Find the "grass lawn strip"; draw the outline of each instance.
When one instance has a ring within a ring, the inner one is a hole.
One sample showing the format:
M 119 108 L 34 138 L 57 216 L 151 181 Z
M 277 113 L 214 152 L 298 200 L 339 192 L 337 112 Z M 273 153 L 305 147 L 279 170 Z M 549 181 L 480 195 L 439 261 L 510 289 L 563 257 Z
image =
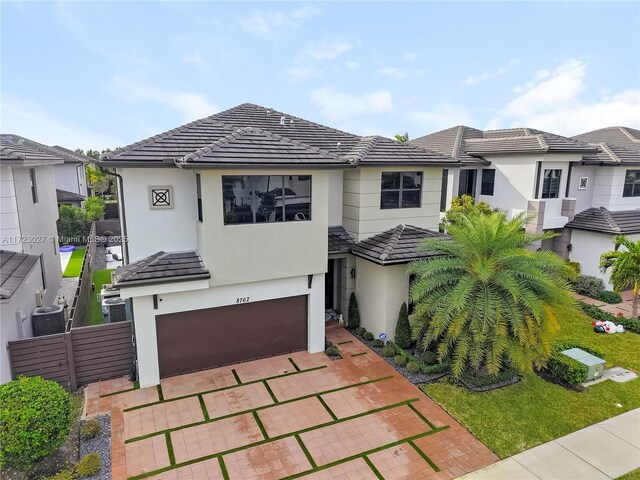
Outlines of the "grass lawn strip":
M 87 312 L 83 326 L 90 325 L 100 325 L 104 323 L 102 313 L 102 306 L 98 299 L 98 294 L 101 290 L 103 285 L 106 284 L 111 283 L 111 276 L 113 270 L 106 269 L 108 270 L 97 270 L 92 273 L 92 281 L 95 286 L 95 291 L 90 292 Z
M 351 357 L 355 357 L 365 355 L 369 352 L 360 352 L 358 353 L 352 354 Z
M 202 395 L 198 395 L 198 399 L 202 410 L 204 419 L 205 421 L 209 421 L 210 419 L 208 411 Z
M 419 400 L 418 397 L 395 404 L 386 406 L 334 421 L 307 428 L 250 444 L 225 451 L 212 454 L 184 462 L 141 474 L 133 477 L 129 477 L 129 480 L 137 480 L 160 474 L 173 469 L 182 467 L 251 448 L 275 441 L 300 435 L 317 429 L 362 417 L 372 414 L 410 404 Z M 332 467 L 368 455 L 430 435 L 440 432 L 449 428 L 447 425 L 407 438 L 403 439 L 342 459 L 338 460 L 311 470 L 299 473 L 285 478 L 292 479 Z M 161 433 L 170 434 L 166 431 L 156 433 Z
M 230 479 L 226 465 L 222 456 L 218 457 L 219 464 L 224 480 L 230 480 Z
M 131 443 L 149 438 L 155 436 L 209 423 L 223 420 L 244 414 L 258 412 L 276 406 L 284 405 L 306 399 L 347 389 L 390 379 L 393 376 L 388 376 L 377 379 L 366 381 L 351 385 L 341 387 L 323 392 L 311 394 L 296 398 L 286 400 L 272 404 L 229 414 L 219 417 L 212 418 L 205 420 L 167 429 L 128 439 L 124 443 Z M 394 405 L 397 406 L 407 404 L 418 400 L 417 398 Z M 380 409 L 376 409 L 359 415 L 377 412 Z M 431 428 L 435 428 L 430 422 L 426 422 Z M 354 416 L 345 418 L 356 418 L 360 415 Z M 325 426 L 336 422 L 327 422 Z M 420 418 L 424 418 L 420 414 Z M 305 433 L 303 431 L 297 433 Z M 339 420 L 344 422 L 344 419 Z
M 319 393 L 317 396 L 317 398 L 322 405 L 333 419 L 333 420 L 337 420 L 338 418 L 326 403 Z
M 288 359 L 296 371 L 301 371 L 301 369 L 299 367 L 291 357 L 288 357 Z
M 383 476 L 382 475 L 371 461 L 368 456 L 364 455 L 363 458 L 366 463 L 379 480 L 385 480 Z
M 86 249 L 84 248 L 76 248 L 72 253 L 68 263 L 63 273 L 63 277 L 70 278 L 79 277 L 81 272 Z
M 175 454 L 173 448 L 171 437 L 169 433 L 166 433 L 165 436 L 168 454 L 171 466 L 175 466 L 176 464 Z
M 227 386 L 186 395 L 176 397 L 169 399 L 164 399 L 160 401 L 139 405 L 124 409 L 124 412 L 126 412 L 159 404 L 183 399 L 206 394 L 227 390 L 241 386 L 249 385 L 279 378 L 308 372 L 326 368 L 327 368 L 326 364 L 321 366 L 315 367 L 305 370 L 290 372 L 262 379 L 246 382 L 240 385 L 239 384 Z
M 347 340 L 349 341 L 345 341 L 337 343 L 337 345 L 342 345 L 352 343 L 354 342 L 351 340 Z
M 408 441 L 409 445 L 428 463 L 435 472 L 439 472 L 440 468 L 421 450 L 418 447 L 413 441 Z
M 269 436 L 256 410 L 251 411 L 255 421 L 259 428 L 262 434 L 265 439 L 269 439 Z
M 240 384 L 241 386 L 242 382 L 236 370 L 235 369 L 231 369 L 231 372 L 233 375 L 239 386 Z
M 501 458 L 505 458 L 636 408 L 640 407 L 640 379 L 619 383 L 609 380 L 590 386 L 583 392 L 572 391 L 544 380 L 534 373 L 526 373 L 520 382 L 510 386 L 482 393 L 473 393 L 464 388 L 443 380 L 424 386 L 423 390 L 435 401 Z M 574 340 L 602 351 L 607 362 L 607 367 L 618 366 L 640 373 L 640 335 L 629 333 L 606 335 L 594 334 L 590 318 L 579 312 L 561 319 L 558 338 Z
M 308 450 L 306 446 L 303 442 L 301 438 L 297 433 L 296 435 L 294 435 L 295 438 L 310 464 L 313 469 L 317 469 L 317 465 L 315 461 Z
M 263 383 L 266 389 L 274 403 L 274 404 L 278 404 L 279 402 L 277 398 L 266 380 L 262 382 Z

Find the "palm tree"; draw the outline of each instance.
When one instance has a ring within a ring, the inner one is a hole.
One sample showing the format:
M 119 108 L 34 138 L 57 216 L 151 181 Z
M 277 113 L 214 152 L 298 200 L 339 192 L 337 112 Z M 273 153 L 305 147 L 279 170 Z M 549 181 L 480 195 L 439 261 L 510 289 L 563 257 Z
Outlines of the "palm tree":
M 640 293 L 640 239 L 634 242 L 625 236 L 619 235 L 614 239 L 615 250 L 602 254 L 600 258 L 600 267 L 603 272 L 611 268 L 609 277 L 615 291 L 619 293 L 629 287 L 633 287 L 632 318 L 638 319 L 638 297 Z M 619 250 L 620 246 L 624 246 L 626 250 Z
M 526 248 L 539 241 L 553 237 L 553 233 L 526 234 L 522 228 L 528 217 L 523 213 L 509 221 L 503 213 L 497 212 L 490 215 L 462 214 L 447 228 L 451 239 L 427 239 L 420 245 L 419 250 L 436 253 L 441 256 L 412 263 L 408 269 L 418 277 L 411 287 L 411 295 L 416 304 L 414 332 L 419 345 L 426 350 L 436 346 L 440 361 L 451 355 L 453 376 L 458 377 L 469 368 L 476 374 L 495 374 L 510 365 L 522 371 L 543 367 L 551 352 L 551 340 L 558 327 L 558 316 L 574 311 L 575 303 L 570 293 L 568 281 L 576 276 L 559 256 L 549 251 L 532 251 Z

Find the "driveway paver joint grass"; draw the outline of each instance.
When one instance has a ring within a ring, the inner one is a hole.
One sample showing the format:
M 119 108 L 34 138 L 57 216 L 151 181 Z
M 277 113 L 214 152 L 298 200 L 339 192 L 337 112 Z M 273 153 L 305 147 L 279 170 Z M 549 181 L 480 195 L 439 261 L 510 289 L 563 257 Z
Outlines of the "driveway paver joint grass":
M 381 473 L 379 471 L 371 461 L 367 455 L 364 455 L 363 458 L 366 463 L 379 480 L 385 480 Z
M 294 436 L 295 438 L 310 464 L 313 469 L 316 469 L 318 466 L 304 443 L 301 438 L 299 434 L 295 434 Z

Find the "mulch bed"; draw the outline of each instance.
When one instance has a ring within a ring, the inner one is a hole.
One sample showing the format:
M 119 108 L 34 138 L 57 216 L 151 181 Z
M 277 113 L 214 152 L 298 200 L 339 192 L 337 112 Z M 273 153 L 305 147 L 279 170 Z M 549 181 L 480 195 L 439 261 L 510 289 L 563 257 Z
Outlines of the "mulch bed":
M 79 448 L 80 458 L 89 453 L 98 453 L 101 457 L 101 469 L 96 475 L 89 477 L 83 477 L 92 480 L 111 480 L 111 426 L 110 415 L 103 415 L 94 418 L 99 421 L 102 427 L 99 433 L 93 439 L 86 439 L 80 438 Z

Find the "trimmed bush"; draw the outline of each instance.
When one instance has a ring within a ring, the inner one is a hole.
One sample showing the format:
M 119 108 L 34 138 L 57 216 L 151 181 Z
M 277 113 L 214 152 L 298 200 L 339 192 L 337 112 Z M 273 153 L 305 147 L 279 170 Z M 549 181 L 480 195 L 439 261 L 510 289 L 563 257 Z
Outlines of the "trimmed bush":
M 412 342 L 411 333 L 411 329 L 408 317 L 407 305 L 404 302 L 401 306 L 398 317 L 395 333 L 395 343 L 402 348 L 409 348 Z
M 81 426 L 79 434 L 82 438 L 86 439 L 90 439 L 95 437 L 101 430 L 101 426 L 100 422 L 96 419 L 89 419 Z
M 325 350 L 331 346 L 334 344 L 330 341 L 331 340 L 326 339 L 325 340 Z
M 591 354 L 604 359 L 604 355 L 598 350 L 571 340 L 561 340 L 553 343 L 553 352 L 547 363 L 546 370 L 550 375 L 565 382 L 570 385 L 575 386 L 580 384 L 586 381 L 588 374 L 587 367 L 576 360 L 569 357 L 560 352 L 573 348 L 579 348 Z
M 434 352 L 429 350 L 427 350 L 421 353 L 421 359 L 425 364 L 429 365 L 433 365 L 437 363 L 438 363 L 438 357 L 437 353 Z
M 384 346 L 384 341 L 380 339 L 375 339 L 372 341 L 372 345 L 375 347 L 376 347 L 380 348 Z
M 72 419 L 69 394 L 56 382 L 45 380 L 40 377 L 20 377 L 13 381 L 0 385 L 0 465 L 22 469 L 28 469 L 38 461 L 56 450 L 64 441 L 68 435 Z
M 616 304 L 622 302 L 622 298 L 618 293 L 608 290 L 604 290 L 595 297 L 600 300 L 609 304 Z
M 337 347 L 338 346 L 332 345 L 326 349 L 325 352 L 328 356 L 335 356 L 339 355 L 339 351 Z
M 349 302 L 348 313 L 348 326 L 351 328 L 356 328 L 360 326 L 360 317 L 358 303 L 356 298 L 355 293 L 352 292 L 350 296 Z
M 597 295 L 604 291 L 605 289 L 603 280 L 594 276 L 580 275 L 574 285 L 574 291 L 579 294 L 585 295 L 592 298 L 597 298 Z
M 363 334 L 363 338 L 368 341 L 373 341 L 375 337 L 374 337 L 373 333 L 370 332 L 366 332 Z
M 79 477 L 88 477 L 92 476 L 96 474 L 100 471 L 101 465 L 101 456 L 97 453 L 89 453 L 80 459 L 76 466 L 76 472 Z
M 579 262 L 572 261 L 569 259 L 565 259 L 565 264 L 574 271 L 576 275 L 580 275 L 581 271 L 581 266 Z
M 396 355 L 394 358 L 394 362 L 398 365 L 402 366 L 407 364 L 407 357 L 406 357 L 402 355 Z
M 355 330 L 355 334 L 361 337 L 366 333 L 366 329 L 363 327 L 357 327 Z
M 581 309 L 589 316 L 595 320 L 606 321 L 611 321 L 616 323 L 620 321 L 620 319 L 610 313 L 606 312 L 595 306 L 581 301 L 579 301 L 578 304 Z
M 383 350 L 381 354 L 385 357 L 391 357 L 395 356 L 396 353 L 395 350 L 392 345 L 386 345 Z
M 408 362 L 406 366 L 407 370 L 408 371 L 413 374 L 420 372 L 420 366 L 417 362 L 413 361 L 409 362 Z
M 640 320 L 636 320 L 631 318 L 622 317 L 618 317 L 615 324 L 622 324 L 626 331 L 628 331 L 640 334 Z
M 44 478 L 43 480 L 74 480 L 76 477 L 75 467 L 70 467 L 65 469 L 64 469 L 52 476 Z

